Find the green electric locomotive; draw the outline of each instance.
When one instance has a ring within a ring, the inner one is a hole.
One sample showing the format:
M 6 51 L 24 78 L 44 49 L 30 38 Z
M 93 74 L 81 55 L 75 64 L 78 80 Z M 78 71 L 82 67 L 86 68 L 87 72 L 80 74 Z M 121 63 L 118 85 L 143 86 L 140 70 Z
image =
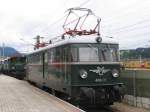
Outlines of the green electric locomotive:
M 44 48 L 42 48 L 31 53 L 27 57 L 27 79 L 41 87 L 47 88 L 51 89 L 54 93 L 58 92 L 66 96 L 68 100 L 72 100 L 77 102 L 80 104 L 108 105 L 113 104 L 114 101 L 120 101 L 122 96 L 122 89 L 123 83 L 121 83 L 119 79 L 120 73 L 119 53 L 118 44 L 114 39 L 110 38 L 101 38 L 94 34 L 93 35 L 77 36 L 71 36 L 65 37 L 60 41 L 51 44 Z
M 8 74 L 8 59 L 3 59 L 5 60 L 1 60 L 1 69 L 2 73 L 7 74 Z
M 119 52 L 118 43 L 112 38 L 102 38 L 100 35 L 100 20 L 102 19 L 96 17 L 97 24 L 94 28 L 86 29 L 87 23 L 92 23 L 93 26 L 93 22 L 90 18 L 90 22 L 86 22 L 88 16 L 95 15 L 90 9 L 82 8 L 68 8 L 68 14 L 66 18 L 63 26 L 65 33 L 61 36 L 57 38 L 51 39 L 49 45 L 43 48 L 36 50 L 28 55 L 27 56 L 27 79 L 32 82 L 41 87 L 46 88 L 51 90 L 54 95 L 58 95 L 65 98 L 67 100 L 72 101 L 80 105 L 84 104 L 91 105 L 111 105 L 115 101 L 120 101 L 122 97 L 122 93 L 123 83 L 119 79 L 120 74 L 121 70 L 121 66 L 119 62 Z M 78 18 L 68 23 L 68 20 L 73 19 L 69 17 L 72 13 Z M 80 17 L 76 12 L 80 12 L 83 13 Z M 76 22 L 76 23 L 69 27 L 70 24 Z M 38 47 L 39 40 L 37 45 Z
M 26 58 L 24 57 L 10 57 L 2 61 L 2 70 L 1 70 L 4 74 L 20 79 L 24 79 L 25 77 L 25 70 Z
M 8 75 L 10 75 L 16 78 L 20 79 L 24 79 L 25 77 L 25 70 L 26 58 L 24 57 L 10 57 L 8 60 L 8 66 L 9 70 L 8 71 Z

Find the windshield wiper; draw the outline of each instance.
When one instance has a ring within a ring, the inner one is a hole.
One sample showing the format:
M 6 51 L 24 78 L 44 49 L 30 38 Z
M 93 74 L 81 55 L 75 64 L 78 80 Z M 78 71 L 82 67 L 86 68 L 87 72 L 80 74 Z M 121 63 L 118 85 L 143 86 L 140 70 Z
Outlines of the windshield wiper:
M 95 51 L 98 56 L 98 51 L 95 49 L 93 49 L 97 47 L 92 46 L 94 45 L 88 44 L 88 48 L 89 47 Z

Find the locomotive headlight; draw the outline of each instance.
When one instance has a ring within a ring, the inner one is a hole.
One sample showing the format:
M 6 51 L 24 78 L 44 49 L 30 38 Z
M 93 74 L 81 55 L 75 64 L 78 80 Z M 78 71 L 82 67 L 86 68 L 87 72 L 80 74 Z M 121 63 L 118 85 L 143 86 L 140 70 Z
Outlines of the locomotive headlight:
M 102 38 L 101 37 L 97 37 L 96 40 L 96 42 L 101 43 L 102 42 Z
M 115 78 L 119 77 L 119 73 L 118 70 L 114 69 L 112 72 L 112 76 Z
M 83 70 L 80 71 L 80 76 L 82 79 L 86 79 L 88 75 L 87 71 Z

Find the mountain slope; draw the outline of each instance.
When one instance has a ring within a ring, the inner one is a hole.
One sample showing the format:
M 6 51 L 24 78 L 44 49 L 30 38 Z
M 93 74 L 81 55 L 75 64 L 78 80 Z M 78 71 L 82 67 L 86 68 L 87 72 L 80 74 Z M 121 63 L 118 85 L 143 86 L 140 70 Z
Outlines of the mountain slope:
M 1 46 L 0 48 L 0 55 L 3 56 L 3 54 L 4 54 L 5 57 L 20 56 L 22 55 L 15 49 L 11 47 L 4 47 L 4 53 L 3 53 L 3 48 Z

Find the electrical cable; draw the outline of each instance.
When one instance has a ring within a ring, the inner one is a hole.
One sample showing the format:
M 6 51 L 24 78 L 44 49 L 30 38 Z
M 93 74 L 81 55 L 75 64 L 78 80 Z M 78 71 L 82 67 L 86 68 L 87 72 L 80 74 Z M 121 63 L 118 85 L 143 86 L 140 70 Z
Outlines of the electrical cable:
M 143 24 L 149 22 L 150 22 L 150 19 L 149 18 L 141 21 L 139 21 L 133 24 L 128 25 L 118 28 L 112 30 L 112 32 L 115 31 L 119 32 L 121 30 L 132 28 L 132 27 L 136 27 L 138 25 Z
M 85 1 L 78 6 L 78 7 L 82 7 L 87 4 L 90 0 L 87 0 Z

